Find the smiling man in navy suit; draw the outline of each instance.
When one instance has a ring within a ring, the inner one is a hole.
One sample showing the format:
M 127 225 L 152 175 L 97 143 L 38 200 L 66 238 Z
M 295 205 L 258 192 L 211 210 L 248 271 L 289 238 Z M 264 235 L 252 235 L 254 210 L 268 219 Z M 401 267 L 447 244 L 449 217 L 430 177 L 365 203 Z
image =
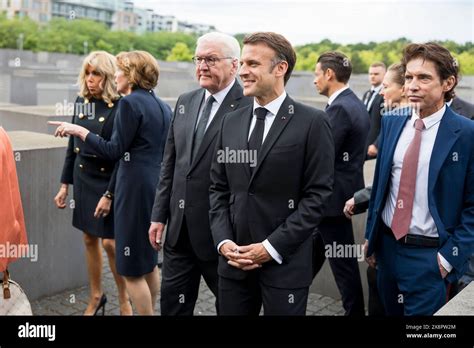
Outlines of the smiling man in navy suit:
M 402 61 L 405 71 L 405 90 L 413 109 L 390 113 L 382 119 L 381 138 L 370 203 L 366 235 L 367 261 L 371 264 L 378 263 L 377 283 L 387 315 L 433 315 L 446 301 L 446 284 L 457 280 L 465 271 L 468 258 L 473 249 L 474 235 L 474 123 L 452 111 L 446 104 L 453 96 L 453 92 L 458 80 L 458 67 L 448 50 L 435 43 L 411 44 L 404 49 Z
M 240 73 L 244 88 L 244 95 L 255 97 L 252 104 L 225 115 L 217 141 L 215 156 L 211 168 L 210 205 L 210 223 L 215 245 L 219 253 L 219 309 L 221 315 L 258 315 L 263 302 L 264 315 L 305 315 L 309 288 L 312 281 L 311 263 L 312 247 L 312 233 L 321 219 L 326 202 L 332 191 L 334 160 L 334 146 L 327 115 L 323 112 L 295 101 L 285 93 L 285 85 L 290 77 L 296 61 L 296 55 L 292 46 L 282 35 L 269 32 L 260 32 L 247 36 L 243 42 Z M 225 153 L 250 154 L 239 161 L 219 155 Z

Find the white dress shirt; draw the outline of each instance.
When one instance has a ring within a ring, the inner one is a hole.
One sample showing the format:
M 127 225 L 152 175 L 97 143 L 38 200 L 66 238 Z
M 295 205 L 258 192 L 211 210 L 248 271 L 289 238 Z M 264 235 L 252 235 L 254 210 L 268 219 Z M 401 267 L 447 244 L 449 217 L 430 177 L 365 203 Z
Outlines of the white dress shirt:
M 367 110 L 370 110 L 372 104 L 375 98 L 380 92 L 383 86 L 381 83 L 379 86 L 375 87 L 372 86 L 371 89 L 371 91 L 375 91 L 374 92 L 371 97 L 367 105 Z
M 216 101 L 213 102 L 209 118 L 206 126 L 206 130 L 211 123 L 214 117 L 225 98 L 228 93 L 235 83 L 235 78 L 229 85 L 220 91 L 212 95 Z M 205 107 L 207 101 L 211 94 L 208 90 L 205 90 L 204 100 L 200 108 L 199 112 L 198 119 L 195 125 L 195 130 L 197 129 L 199 122 Z
M 348 89 L 349 89 L 349 85 L 345 85 L 345 86 L 338 90 L 333 93 L 329 98 L 327 104 L 330 105 L 331 105 L 338 96 L 344 91 Z
M 429 168 L 432 152 L 441 120 L 446 110 L 446 105 L 430 116 L 423 118 L 424 128 L 421 135 L 421 141 L 416 180 L 412 216 L 408 233 L 416 235 L 421 235 L 429 237 L 439 237 L 438 231 L 429 209 L 428 194 L 428 186 Z M 415 122 L 419 117 L 414 110 L 411 119 L 406 122 L 399 139 L 394 153 L 391 173 L 390 190 L 386 200 L 385 206 L 382 212 L 382 219 L 387 226 L 391 226 L 396 205 L 404 156 L 410 143 L 413 139 L 415 134 Z M 451 271 L 452 266 L 439 254 L 444 269 Z
M 256 117 L 255 110 L 260 107 L 265 107 L 268 111 L 265 120 L 263 139 L 262 141 L 264 142 L 266 137 L 281 106 L 287 95 L 285 90 L 281 95 L 269 103 L 265 105 L 261 105 L 254 99 L 253 111 L 253 115 L 250 126 L 249 130 L 248 139 L 250 139 L 250 136 L 255 126 L 256 122 Z M 275 261 L 280 264 L 283 262 L 283 258 L 270 243 L 266 238 L 262 243 L 266 250 Z M 227 239 L 220 242 L 217 247 L 218 253 L 221 246 L 225 243 L 232 240 Z

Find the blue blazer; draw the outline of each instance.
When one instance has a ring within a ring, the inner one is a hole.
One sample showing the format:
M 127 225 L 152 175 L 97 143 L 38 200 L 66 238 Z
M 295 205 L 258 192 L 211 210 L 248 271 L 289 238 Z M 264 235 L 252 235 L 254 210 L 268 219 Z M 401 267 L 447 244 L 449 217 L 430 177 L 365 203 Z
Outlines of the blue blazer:
M 474 123 L 470 120 L 457 114 L 447 107 L 439 126 L 429 166 L 428 189 L 428 200 L 430 212 L 436 225 L 440 240 L 439 252 L 453 267 L 453 271 L 448 275 L 447 280 L 452 282 L 461 277 L 467 266 L 467 261 L 474 248 Z M 399 138 L 404 127 L 411 114 L 407 109 L 400 109 L 405 111 L 404 115 L 390 113 L 382 117 L 382 123 L 379 150 L 369 208 L 366 234 L 366 238 L 369 242 L 367 255 L 370 256 L 376 249 L 376 243 L 382 222 L 381 217 L 389 189 L 394 152 Z

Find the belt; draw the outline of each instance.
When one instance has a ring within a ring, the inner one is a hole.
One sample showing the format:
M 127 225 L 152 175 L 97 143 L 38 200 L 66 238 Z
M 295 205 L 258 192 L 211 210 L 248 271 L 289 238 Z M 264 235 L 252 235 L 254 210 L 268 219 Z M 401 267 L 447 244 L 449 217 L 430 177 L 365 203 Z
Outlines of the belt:
M 429 237 L 420 235 L 412 234 L 408 234 L 396 241 L 401 244 L 407 245 L 411 245 L 423 247 L 439 247 L 439 237 Z M 383 232 L 395 239 L 393 232 L 389 227 L 383 223 Z

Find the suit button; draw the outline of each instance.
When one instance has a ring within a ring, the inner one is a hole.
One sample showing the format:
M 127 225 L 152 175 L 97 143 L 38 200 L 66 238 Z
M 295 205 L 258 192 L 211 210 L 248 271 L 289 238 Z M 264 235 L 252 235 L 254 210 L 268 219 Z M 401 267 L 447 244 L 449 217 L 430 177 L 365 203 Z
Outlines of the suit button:
M 99 123 L 100 121 L 101 123 L 105 121 L 105 118 L 104 117 L 100 117 L 99 119 Z
M 105 168 L 100 168 L 101 173 L 102 172 L 105 172 Z
M 83 165 L 83 164 L 79 164 L 79 166 L 82 170 L 84 166 Z
M 80 148 L 78 147 L 77 146 L 74 150 L 75 153 L 79 153 L 80 152 Z
M 81 113 L 77 116 L 81 119 L 83 119 L 85 117 L 83 113 Z
M 191 176 L 187 176 L 186 179 L 186 180 L 190 180 L 191 178 Z

